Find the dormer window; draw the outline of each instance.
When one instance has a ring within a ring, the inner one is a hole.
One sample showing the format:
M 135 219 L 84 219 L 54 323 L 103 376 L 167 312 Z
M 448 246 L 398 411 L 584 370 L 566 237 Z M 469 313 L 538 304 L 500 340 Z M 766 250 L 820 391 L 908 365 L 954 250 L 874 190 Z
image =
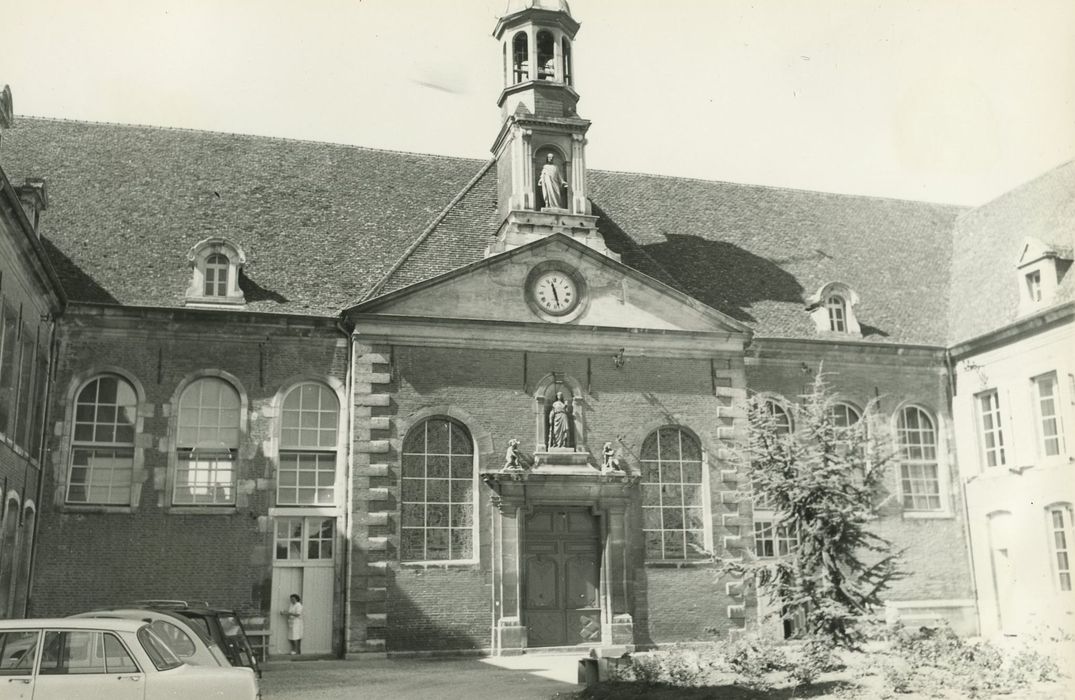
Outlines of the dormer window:
M 242 291 L 238 286 L 239 272 L 245 261 L 245 255 L 241 248 L 224 238 L 216 237 L 201 241 L 193 246 L 187 254 L 192 270 L 192 278 L 186 293 L 186 305 L 236 305 L 246 303 Z
M 854 307 L 858 302 L 858 296 L 848 285 L 838 282 L 830 282 L 822 287 L 813 295 L 807 299 L 807 309 L 819 333 L 861 336 L 861 330 L 854 312 Z
M 1021 255 L 1017 263 L 1020 286 L 1020 314 L 1033 313 L 1054 303 L 1057 290 L 1071 266 L 1073 256 L 1071 248 L 1047 244 L 1035 238 L 1027 238 L 1024 242 Z

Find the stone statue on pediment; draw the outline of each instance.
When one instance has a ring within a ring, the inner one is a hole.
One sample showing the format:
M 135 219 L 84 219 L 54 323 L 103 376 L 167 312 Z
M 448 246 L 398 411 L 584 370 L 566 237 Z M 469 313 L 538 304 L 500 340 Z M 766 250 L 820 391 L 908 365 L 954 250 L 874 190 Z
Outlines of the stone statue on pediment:
M 564 448 L 572 447 L 572 405 L 565 400 L 562 392 L 557 392 L 555 400 L 552 404 L 548 416 L 548 445 L 551 449 L 555 447 Z
M 611 442 L 605 442 L 602 449 L 602 473 L 623 473 L 619 460 L 613 447 Z
M 519 453 L 520 440 L 514 438 L 509 440 L 508 446 L 505 455 L 505 462 L 502 471 L 522 471 L 523 469 Z

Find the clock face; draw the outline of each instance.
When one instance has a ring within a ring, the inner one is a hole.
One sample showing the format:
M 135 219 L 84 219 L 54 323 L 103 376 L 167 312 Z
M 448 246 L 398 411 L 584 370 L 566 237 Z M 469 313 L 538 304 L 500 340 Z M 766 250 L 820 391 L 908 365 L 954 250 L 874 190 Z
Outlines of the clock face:
M 579 302 L 579 292 L 575 281 L 568 273 L 558 270 L 553 270 L 542 273 L 534 280 L 532 290 L 534 300 L 539 308 L 546 313 L 553 315 L 564 315 L 573 310 Z

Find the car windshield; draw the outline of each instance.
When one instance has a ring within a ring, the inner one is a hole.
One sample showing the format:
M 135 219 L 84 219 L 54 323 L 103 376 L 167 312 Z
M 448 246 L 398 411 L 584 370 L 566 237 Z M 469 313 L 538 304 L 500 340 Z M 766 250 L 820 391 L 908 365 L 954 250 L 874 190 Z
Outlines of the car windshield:
M 183 663 L 159 637 L 147 625 L 140 628 L 137 633 L 137 637 L 147 655 L 158 671 L 162 671 L 176 668 Z

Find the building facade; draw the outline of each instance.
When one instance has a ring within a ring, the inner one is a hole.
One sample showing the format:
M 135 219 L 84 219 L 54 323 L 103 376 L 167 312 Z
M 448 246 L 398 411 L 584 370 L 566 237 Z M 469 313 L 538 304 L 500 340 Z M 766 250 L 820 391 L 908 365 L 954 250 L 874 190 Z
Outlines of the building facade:
M 716 559 L 782 555 L 789 535 L 745 493 L 735 448 L 746 430 L 742 401 L 753 391 L 783 412 L 822 371 L 841 397 L 840 416 L 857 421 L 871 402 L 880 408 L 876 427 L 900 448 L 876 528 L 903 550 L 908 576 L 888 591 L 890 613 L 909 621 L 948 620 L 965 634 L 986 628 L 979 515 L 1000 512 L 969 472 L 964 376 L 993 341 L 951 341 L 964 317 L 964 228 L 990 214 L 941 205 L 589 170 L 573 60 L 579 25 L 563 1 L 513 2 L 493 30 L 502 56 L 501 126 L 487 162 L 235 135 L 21 118 L 4 145 L 14 173 L 48 172 L 51 201 L 40 239 L 69 299 L 57 327 L 49 436 L 41 462 L 40 540 L 30 613 L 53 616 L 143 598 L 186 598 L 235 607 L 268 626 L 273 651 L 288 649 L 278 618 L 292 592 L 304 597 L 308 653 L 482 650 L 513 654 L 532 647 L 644 646 L 722 638 L 758 624 L 759 606 L 740 581 L 718 576 Z M 1057 261 L 1053 298 L 1016 326 L 1061 348 L 1070 338 L 1070 282 L 1062 249 L 1051 239 L 1024 262 Z M 1039 426 L 1066 425 L 1071 394 L 1069 365 L 1057 362 L 1054 395 L 1035 383 Z M 1061 481 L 1071 434 L 1058 427 L 1043 439 Z M 1072 198 L 1068 172 L 1044 197 Z M 1003 323 L 982 331 L 1026 342 Z M 1055 523 L 1070 497 L 1040 514 Z M 760 623 L 779 635 L 780 621 Z

